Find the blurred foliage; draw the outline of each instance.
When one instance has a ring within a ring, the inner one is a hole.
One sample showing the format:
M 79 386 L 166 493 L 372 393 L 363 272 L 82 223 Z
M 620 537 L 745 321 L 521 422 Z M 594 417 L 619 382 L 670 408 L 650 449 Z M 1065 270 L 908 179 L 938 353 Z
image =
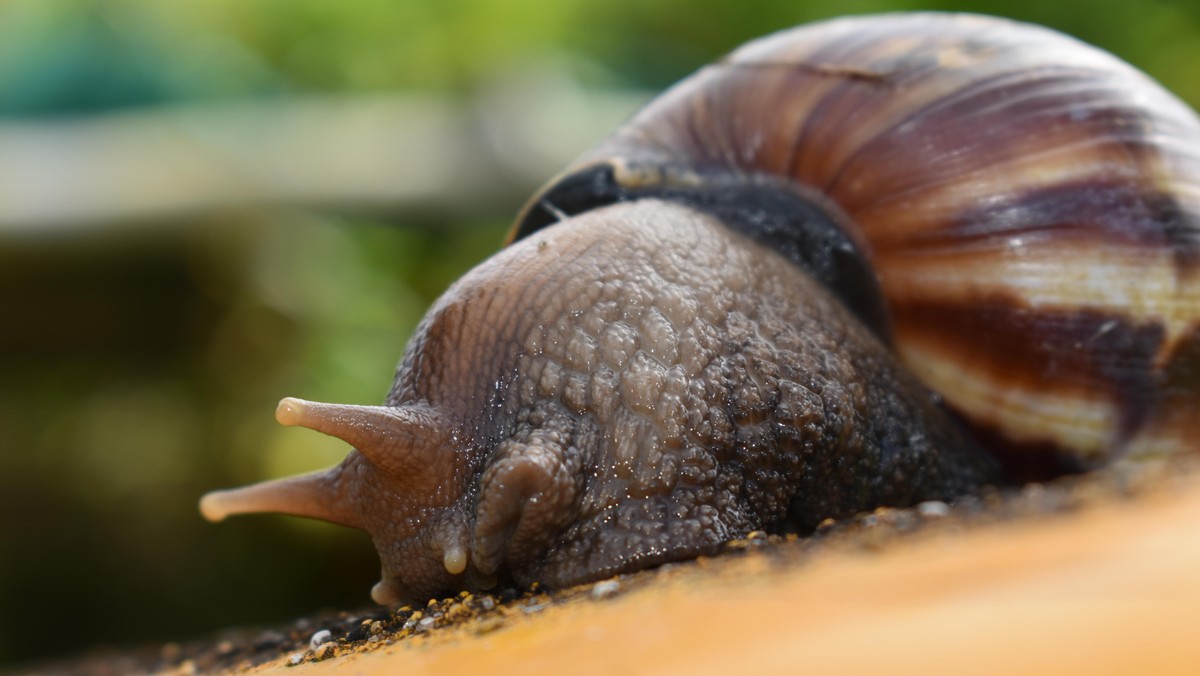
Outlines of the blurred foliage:
M 248 518 L 213 527 L 199 520 L 195 499 L 207 489 L 315 469 L 339 460 L 346 447 L 330 438 L 274 426 L 271 413 L 281 395 L 370 404 L 383 396 L 406 337 L 433 296 L 498 245 L 510 213 L 416 211 L 399 208 L 371 217 L 275 211 L 194 216 L 168 229 L 156 223 L 75 233 L 0 235 L 0 632 L 0 662 L 76 652 L 100 643 L 121 644 L 184 638 L 235 623 L 278 622 L 319 608 L 364 606 L 378 566 L 367 538 L 336 528 L 278 517 Z M 750 38 L 798 23 L 839 14 L 915 9 L 970 10 L 1046 24 L 1107 48 L 1149 72 L 1194 105 L 1200 101 L 1200 6 L 1192 0 L 1157 0 L 1049 3 L 1031 0 L 963 2 L 651 0 L 641 2 L 512 0 L 209 0 L 205 2 L 10 0 L 0 5 L 0 121 L 94 115 L 113 110 L 179 103 L 422 90 L 464 98 L 502 73 L 549 61 L 566 65 L 586 87 L 659 89 Z
M 10 0 L 0 7 L 0 115 L 36 115 L 77 112 L 169 101 L 281 95 L 299 92 L 360 92 L 405 89 L 464 91 L 498 70 L 545 57 L 574 61 L 590 84 L 621 84 L 660 88 L 748 39 L 802 22 L 843 14 L 912 10 L 974 11 L 1045 24 L 1102 46 L 1160 78 L 1171 89 L 1194 102 L 1200 95 L 1200 3 L 1189 0 L 1039 2 L 1035 0 L 930 1 L 842 0 L 761 0 L 749 6 L 735 0 L 657 0 L 635 3 L 583 0 L 548 3 L 538 0 L 357 0 L 349 4 L 320 0 L 208 0 L 204 2 L 157 2 L 150 0 Z

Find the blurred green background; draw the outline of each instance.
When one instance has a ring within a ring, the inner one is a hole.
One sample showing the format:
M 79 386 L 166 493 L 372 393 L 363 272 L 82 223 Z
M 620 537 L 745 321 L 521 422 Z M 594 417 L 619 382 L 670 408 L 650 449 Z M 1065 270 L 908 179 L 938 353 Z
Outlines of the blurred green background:
M 374 551 L 362 534 L 295 519 L 256 516 L 211 526 L 195 512 L 203 491 L 314 469 L 336 462 L 347 450 L 339 441 L 274 425 L 272 411 L 282 395 L 364 404 L 381 400 L 405 340 L 428 303 L 451 281 L 498 246 L 508 221 L 536 186 L 658 90 L 750 38 L 798 23 L 840 14 L 915 9 L 971 10 L 1043 23 L 1104 47 L 1143 68 L 1194 106 L 1200 102 L 1200 2 L 1160 0 L 955 2 L 655 0 L 637 2 L 514 0 L 210 0 L 205 2 L 10 0 L 0 4 L 0 664 L 114 646 L 193 638 L 232 625 L 279 622 L 324 608 L 362 608 L 378 572 Z

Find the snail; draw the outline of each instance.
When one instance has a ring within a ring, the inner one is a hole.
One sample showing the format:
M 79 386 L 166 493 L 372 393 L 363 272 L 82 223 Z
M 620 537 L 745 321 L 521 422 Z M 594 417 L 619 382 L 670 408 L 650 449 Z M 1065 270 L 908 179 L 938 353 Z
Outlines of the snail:
M 1115 460 L 1195 451 L 1200 367 L 1200 121 L 1182 102 L 1117 58 L 1048 29 L 975 15 L 901 14 L 840 19 L 802 26 L 751 42 L 672 87 L 533 197 L 515 222 L 506 247 L 453 284 L 414 331 L 383 406 L 352 406 L 283 399 L 276 419 L 342 438 L 355 449 L 330 470 L 207 494 L 200 509 L 211 520 L 248 512 L 280 512 L 332 521 L 370 532 L 383 564 L 373 600 L 389 603 L 497 582 L 560 587 L 717 551 L 723 543 L 757 529 L 810 531 L 820 521 L 882 506 L 950 498 L 1014 477 L 1080 472 Z

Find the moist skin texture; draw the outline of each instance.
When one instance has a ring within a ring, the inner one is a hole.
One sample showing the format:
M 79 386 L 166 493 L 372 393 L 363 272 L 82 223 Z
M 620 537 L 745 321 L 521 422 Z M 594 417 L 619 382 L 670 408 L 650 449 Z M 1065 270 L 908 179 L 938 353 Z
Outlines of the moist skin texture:
M 718 550 L 721 543 L 759 529 L 808 531 L 822 520 L 883 506 L 954 497 L 994 478 L 991 462 L 963 437 L 925 389 L 898 367 L 883 344 L 801 268 L 695 207 L 648 198 L 596 208 L 545 228 L 496 254 L 453 285 L 416 328 L 384 406 L 336 405 L 284 399 L 276 414 L 282 424 L 304 426 L 342 438 L 356 449 L 331 470 L 205 495 L 200 508 L 213 521 L 238 513 L 277 511 L 333 521 L 370 532 L 381 557 L 382 579 L 371 592 L 377 602 L 419 601 L 458 588 L 485 587 L 504 576 L 521 585 L 565 586 Z
M 547 228 L 497 254 L 456 283 L 425 317 L 400 366 L 388 405 L 433 407 L 452 427 L 419 492 L 413 495 L 353 452 L 346 460 L 336 492 L 353 495 L 364 528 L 373 534 L 385 566 L 380 598 L 419 597 L 508 573 L 520 584 L 567 585 L 715 551 L 721 543 L 756 529 L 811 528 L 825 518 L 963 493 L 990 479 L 990 466 L 937 407 L 932 396 L 896 366 L 884 347 L 799 268 L 692 208 L 651 199 L 594 210 Z M 461 550 L 469 559 L 466 572 L 452 576 L 444 553 Z

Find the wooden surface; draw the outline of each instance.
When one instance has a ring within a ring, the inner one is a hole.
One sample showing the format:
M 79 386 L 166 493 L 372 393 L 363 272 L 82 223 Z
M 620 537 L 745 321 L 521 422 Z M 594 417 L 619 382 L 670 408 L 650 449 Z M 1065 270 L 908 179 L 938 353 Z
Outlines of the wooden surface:
M 937 529 L 887 544 L 880 551 L 847 547 L 818 553 L 802 565 L 790 565 L 779 551 L 758 550 L 743 556 L 721 557 L 655 574 L 646 582 L 599 601 L 587 593 L 529 616 L 518 615 L 494 631 L 480 633 L 469 626 L 290 667 L 285 659 L 254 669 L 252 673 L 322 674 L 521 673 L 623 674 L 628 673 L 731 674 L 735 673 L 1108 674 L 1200 674 L 1200 479 L 1194 475 L 1136 498 L 1098 504 L 1075 512 L 962 529 Z

